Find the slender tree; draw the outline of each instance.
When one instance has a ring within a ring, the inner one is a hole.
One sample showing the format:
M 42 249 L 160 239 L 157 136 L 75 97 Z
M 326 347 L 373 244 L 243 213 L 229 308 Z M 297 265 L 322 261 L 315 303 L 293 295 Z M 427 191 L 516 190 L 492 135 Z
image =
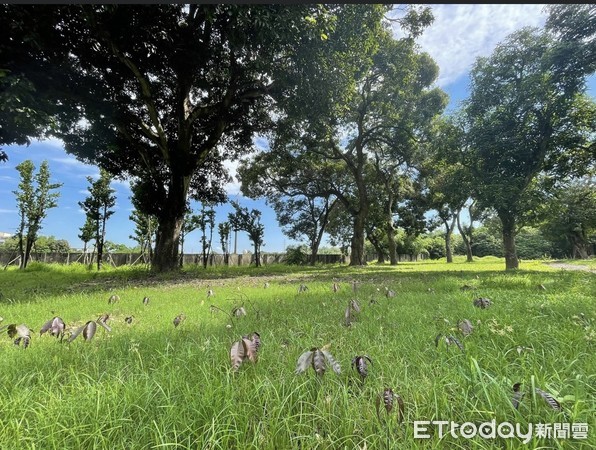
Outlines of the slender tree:
M 103 262 L 104 247 L 106 231 L 106 222 L 112 216 L 114 212 L 113 208 L 116 203 L 115 190 L 110 187 L 112 176 L 106 171 L 100 168 L 100 176 L 95 182 L 92 177 L 86 177 L 90 185 L 88 188 L 89 195 L 83 202 L 79 202 L 79 206 L 82 208 L 86 215 L 87 219 L 93 223 L 94 231 L 95 245 L 97 252 L 97 269 L 100 270 Z
M 240 206 L 238 202 L 232 201 L 231 204 L 235 210 L 233 213 L 229 213 L 228 220 L 233 231 L 244 231 L 248 233 L 249 238 L 253 244 L 254 252 L 253 256 L 256 267 L 261 267 L 261 247 L 264 242 L 264 225 L 260 222 L 261 212 L 255 209 L 249 211 L 248 208 Z
M 63 183 L 51 183 L 48 161 L 42 161 L 38 172 L 34 175 L 35 167 L 31 160 L 26 160 L 16 166 L 20 176 L 21 180 L 18 186 L 18 191 L 14 191 L 20 216 L 20 222 L 17 234 L 19 241 L 19 250 L 21 258 L 20 268 L 25 269 L 30 258 L 31 250 L 37 238 L 42 226 L 42 221 L 46 218 L 48 209 L 57 207 L 57 200 L 60 195 L 60 192 L 52 192 L 61 187 Z
M 78 237 L 83 243 L 83 263 L 86 264 L 88 259 L 87 254 L 87 247 L 88 243 L 94 239 L 95 235 L 95 223 L 91 220 L 89 216 L 86 216 L 86 220 L 83 226 L 80 229 L 79 227 L 80 233 Z M 95 248 L 92 253 L 95 254 Z
M 201 231 L 202 264 L 205 269 L 207 268 L 208 262 L 211 252 L 213 232 L 215 225 L 215 211 L 212 204 L 205 205 L 203 202 L 201 211 L 197 218 L 198 227 Z
M 230 222 L 222 222 L 218 224 L 218 229 L 223 256 L 225 265 L 229 265 L 229 258 L 230 252 L 229 247 L 229 243 L 231 228 Z

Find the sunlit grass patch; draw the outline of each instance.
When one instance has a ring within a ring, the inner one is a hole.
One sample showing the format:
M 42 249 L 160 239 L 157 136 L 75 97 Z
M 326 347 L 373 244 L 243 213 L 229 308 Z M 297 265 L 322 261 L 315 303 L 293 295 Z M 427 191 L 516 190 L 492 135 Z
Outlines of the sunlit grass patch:
M 520 271 L 505 273 L 500 259 L 466 263 L 461 259 L 452 264 L 426 262 L 353 268 L 339 266 L 307 268 L 273 267 L 209 271 L 191 267 L 178 275 L 157 276 L 131 269 L 109 269 L 100 275 L 76 268 L 72 273 L 61 267 L 23 272 L 12 270 L 0 274 L 2 324 L 25 323 L 33 330 L 30 348 L 16 348 L 4 331 L 0 337 L 0 411 L 0 448 L 81 448 L 240 448 L 244 449 L 341 448 L 458 448 L 471 444 L 476 448 L 577 448 L 593 446 L 596 388 L 594 274 L 553 270 L 537 262 L 527 262 Z M 523 423 L 590 423 L 589 440 L 534 439 L 524 447 L 519 439 L 473 440 L 447 438 L 414 439 L 414 420 L 492 421 Z M 99 327 L 92 341 L 76 340 L 68 344 L 46 334 L 39 337 L 39 329 L 50 317 L 61 316 L 70 328 L 84 323 L 109 312 L 111 333 Z M 329 369 L 319 377 L 311 370 L 295 374 L 298 357 L 314 347 L 327 348 L 342 368 L 339 376 Z M 262 341 L 257 363 L 243 363 L 234 373 L 229 352 L 234 342 L 257 331 Z M 378 418 L 375 401 L 389 387 L 404 401 L 404 418 L 398 422 L 395 411 Z M 365 381 L 350 365 L 356 355 L 368 355 L 371 361 Z M 555 396 L 563 411 L 553 410 L 533 389 L 537 387 Z M 524 395 L 517 410 L 512 404 L 513 383 L 521 382 Z M 355 299 L 361 308 L 346 327 L 345 309 Z M 458 325 L 465 318 L 474 326 L 471 335 L 463 336 Z M 486 296 L 493 304 L 484 310 L 474 306 L 473 299 Z M 453 336 L 463 344 L 463 350 L 436 337 Z M 187 318 L 175 328 L 172 319 L 182 312 Z M 232 314 L 240 306 L 246 310 L 245 317 Z M 107 303 L 114 292 L 121 298 L 114 304 Z M 396 292 L 388 298 L 385 287 Z M 308 289 L 299 293 L 301 283 Z

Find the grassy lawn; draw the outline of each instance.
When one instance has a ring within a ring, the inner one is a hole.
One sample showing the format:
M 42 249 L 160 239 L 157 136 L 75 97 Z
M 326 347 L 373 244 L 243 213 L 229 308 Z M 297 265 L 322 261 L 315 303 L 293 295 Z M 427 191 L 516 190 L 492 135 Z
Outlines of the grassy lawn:
M 78 266 L 36 265 L 23 272 L 12 268 L 0 273 L 0 325 L 25 323 L 32 331 L 30 348 L 16 347 L 5 331 L 0 334 L 0 449 L 259 449 L 503 449 L 537 448 L 590 449 L 596 447 L 596 277 L 588 272 L 555 270 L 540 262 L 524 261 L 519 271 L 505 274 L 503 259 L 485 258 L 470 264 L 458 259 L 455 263 L 429 262 L 403 263 L 396 267 L 372 264 L 361 269 L 338 266 L 192 269 L 176 275 L 153 275 L 141 268 L 108 268 L 99 274 Z M 524 433 L 530 424 L 589 424 L 588 439 L 532 437 L 525 445 L 522 438 L 439 437 L 439 427 L 427 424 L 430 439 L 415 438 L 414 421 L 431 421 L 519 423 Z M 59 315 L 72 330 L 109 312 L 111 333 L 100 327 L 90 342 L 80 336 L 69 344 L 38 331 L 47 320 Z M 339 376 L 330 369 L 319 378 L 312 369 L 295 374 L 298 357 L 312 348 L 325 346 L 342 367 Z M 235 373 L 231 370 L 230 348 L 234 342 L 257 331 L 262 343 L 256 364 L 246 360 Z M 403 399 L 403 420 L 399 420 L 397 400 L 390 414 L 376 400 L 387 387 Z M 364 381 L 350 365 L 356 355 L 368 355 L 372 361 Z M 351 299 L 356 299 L 361 309 L 346 327 L 344 313 Z M 436 335 L 453 335 L 465 347 L 463 352 L 441 339 L 436 347 Z M 524 396 L 517 410 L 512 403 L 513 385 L 519 382 Z M 562 410 L 553 409 L 534 388 L 550 393 L 559 403 Z M 483 310 L 472 305 L 477 297 L 489 298 L 493 305 Z M 457 325 L 467 318 L 475 328 L 465 337 Z M 171 321 L 181 312 L 187 318 L 176 328 Z M 243 306 L 247 316 L 231 316 L 233 308 Z M 119 294 L 119 302 L 107 304 L 111 294 Z M 385 287 L 396 292 L 395 298 L 385 297 Z M 301 283 L 309 289 L 299 293 Z

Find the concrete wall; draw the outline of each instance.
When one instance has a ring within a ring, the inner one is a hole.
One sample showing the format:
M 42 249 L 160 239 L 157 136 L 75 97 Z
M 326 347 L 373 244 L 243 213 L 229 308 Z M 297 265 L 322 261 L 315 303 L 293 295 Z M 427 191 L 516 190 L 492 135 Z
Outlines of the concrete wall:
M 89 264 L 95 261 L 91 259 L 92 255 L 79 252 L 71 253 L 32 253 L 30 262 L 55 263 L 63 264 L 78 263 L 82 263 Z M 144 264 L 148 263 L 148 258 L 138 253 L 114 253 L 110 254 L 105 254 L 103 264 L 117 266 L 131 264 Z M 317 263 L 328 264 L 349 264 L 350 261 L 349 256 L 345 256 L 333 254 L 321 254 L 317 256 Z M 253 263 L 251 253 L 244 254 L 231 254 L 229 258 L 229 266 L 247 266 Z M 285 253 L 263 253 L 261 261 L 262 265 L 283 263 L 285 259 Z M 0 252 L 0 263 L 3 267 L 8 264 L 19 265 L 19 259 L 17 255 L 9 253 Z M 183 265 L 202 265 L 202 254 L 184 254 L 183 259 Z M 210 255 L 208 265 L 214 266 L 224 265 L 223 255 L 217 254 L 215 255 Z M 399 261 L 403 262 L 416 261 L 423 258 L 406 255 L 399 255 Z M 372 257 L 370 261 L 376 260 Z

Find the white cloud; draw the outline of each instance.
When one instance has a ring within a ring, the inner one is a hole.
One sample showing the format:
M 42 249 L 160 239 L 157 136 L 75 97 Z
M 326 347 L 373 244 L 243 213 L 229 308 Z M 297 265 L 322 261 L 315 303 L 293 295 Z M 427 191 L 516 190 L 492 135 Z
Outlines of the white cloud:
M 64 150 L 64 143 L 61 139 L 55 138 L 49 138 L 45 139 L 38 139 L 38 142 L 43 142 L 43 143 L 48 145 L 53 148 L 57 149 Z
M 228 171 L 233 180 L 224 186 L 225 192 L 229 195 L 241 195 L 240 190 L 240 183 L 236 177 L 237 173 L 237 169 L 240 161 L 234 161 L 226 160 L 224 162 L 224 166 Z
M 430 54 L 440 67 L 438 86 L 444 87 L 454 82 L 464 75 L 468 73 L 478 56 L 490 56 L 496 45 L 501 42 L 511 33 L 526 26 L 543 27 L 547 16 L 543 11 L 545 4 L 432 4 L 431 8 L 435 19 L 432 25 L 424 31 L 423 35 L 417 39 L 422 49 Z M 400 32 L 394 28 L 395 36 L 401 36 Z
M 130 180 L 126 179 L 122 180 L 123 179 L 113 178 L 111 181 L 111 183 L 120 186 L 126 190 L 131 191 L 131 189 Z

